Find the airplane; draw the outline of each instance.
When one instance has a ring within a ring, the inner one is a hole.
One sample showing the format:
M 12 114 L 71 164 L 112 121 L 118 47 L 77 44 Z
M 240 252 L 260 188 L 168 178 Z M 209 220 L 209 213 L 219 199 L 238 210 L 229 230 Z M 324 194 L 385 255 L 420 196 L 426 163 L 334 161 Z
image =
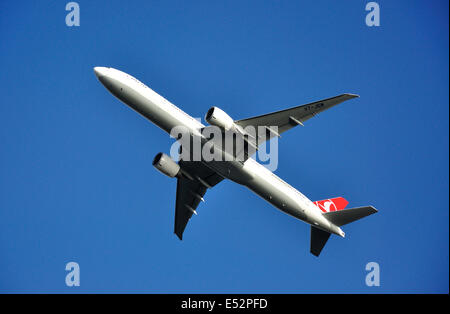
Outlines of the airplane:
M 340 227 L 377 212 L 373 205 L 346 209 L 348 201 L 340 197 L 313 202 L 296 189 L 281 179 L 263 165 L 250 157 L 262 143 L 296 126 L 301 125 L 306 121 L 320 113 L 340 103 L 360 96 L 352 94 L 342 94 L 334 97 L 287 109 L 242 120 L 234 120 L 220 108 L 213 107 L 208 110 L 205 119 L 209 126 L 204 125 L 171 103 L 134 77 L 122 71 L 109 67 L 95 67 L 94 72 L 99 81 L 117 98 L 163 130 L 170 134 L 173 129 L 182 126 L 190 140 L 199 140 L 203 148 L 210 139 L 201 132 L 210 127 L 215 127 L 225 134 L 230 132 L 244 139 L 244 158 L 218 161 L 214 160 L 181 158 L 178 163 L 165 153 L 158 153 L 153 160 L 153 166 L 162 173 L 177 180 L 174 232 L 182 241 L 184 231 L 189 220 L 194 215 L 207 190 L 213 187 L 223 180 L 228 179 L 246 187 L 278 209 L 311 225 L 310 238 L 310 252 L 315 256 L 319 256 L 331 233 L 344 238 L 345 234 Z M 222 155 L 227 154 L 224 148 L 213 143 L 212 147 Z M 256 134 L 246 134 L 247 127 L 254 127 Z M 185 148 L 181 144 L 180 151 Z M 190 150 L 187 155 L 192 156 Z

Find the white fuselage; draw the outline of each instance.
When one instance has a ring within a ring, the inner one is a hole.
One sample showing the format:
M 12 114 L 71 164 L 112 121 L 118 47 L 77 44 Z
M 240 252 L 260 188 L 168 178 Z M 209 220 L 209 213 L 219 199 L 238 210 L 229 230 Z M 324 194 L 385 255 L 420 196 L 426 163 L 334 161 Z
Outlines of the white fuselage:
M 320 209 L 308 198 L 253 159 L 249 158 L 244 163 L 236 161 L 209 162 L 204 164 L 224 177 L 245 186 L 280 210 L 319 228 L 323 230 L 344 237 L 344 233 L 339 227 L 333 224 L 324 217 Z M 112 68 L 96 67 L 94 71 L 98 78 L 107 89 L 119 99 L 169 134 L 174 127 L 181 126 L 187 129 L 191 137 L 202 137 L 201 132 L 204 125 L 184 112 L 135 78 L 121 71 Z

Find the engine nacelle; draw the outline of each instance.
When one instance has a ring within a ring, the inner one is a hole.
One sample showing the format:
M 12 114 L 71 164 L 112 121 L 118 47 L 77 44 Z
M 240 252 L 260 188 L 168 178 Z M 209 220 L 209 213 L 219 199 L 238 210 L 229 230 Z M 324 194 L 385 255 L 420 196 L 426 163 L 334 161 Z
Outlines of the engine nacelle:
M 234 120 L 227 114 L 224 111 L 217 107 L 213 107 L 208 110 L 208 111 L 205 117 L 205 119 L 208 123 L 212 125 L 217 126 L 227 131 L 233 128 L 234 126 Z
M 180 172 L 180 166 L 175 162 L 167 155 L 163 153 L 158 153 L 155 157 L 152 163 L 154 167 L 162 173 L 169 177 L 173 178 L 177 176 Z

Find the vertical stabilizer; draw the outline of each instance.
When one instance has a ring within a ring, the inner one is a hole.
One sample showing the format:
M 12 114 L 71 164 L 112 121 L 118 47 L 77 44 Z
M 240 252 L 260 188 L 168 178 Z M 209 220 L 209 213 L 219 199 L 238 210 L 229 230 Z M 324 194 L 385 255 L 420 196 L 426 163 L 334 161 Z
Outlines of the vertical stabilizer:
M 318 256 L 319 256 L 322 250 L 329 238 L 331 234 L 330 233 L 317 228 L 313 226 L 311 226 L 311 238 L 310 251 L 313 255 Z
M 349 202 L 345 199 L 342 197 L 335 197 L 337 198 L 332 198 L 324 200 L 316 201 L 314 203 L 322 212 L 327 213 L 325 212 L 330 212 L 342 210 L 347 206 Z

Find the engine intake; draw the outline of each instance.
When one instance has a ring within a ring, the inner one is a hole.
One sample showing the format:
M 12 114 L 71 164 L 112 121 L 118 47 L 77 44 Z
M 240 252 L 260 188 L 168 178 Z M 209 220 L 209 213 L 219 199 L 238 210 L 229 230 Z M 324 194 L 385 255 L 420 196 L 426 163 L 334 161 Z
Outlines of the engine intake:
M 180 172 L 180 166 L 175 162 L 167 155 L 163 153 L 158 153 L 154 158 L 152 165 L 159 171 L 165 175 L 172 178 L 177 177 Z
M 213 107 L 208 110 L 208 111 L 205 117 L 205 119 L 208 123 L 212 125 L 217 126 L 227 131 L 233 128 L 234 126 L 234 120 L 227 114 L 224 111 L 217 107 Z

